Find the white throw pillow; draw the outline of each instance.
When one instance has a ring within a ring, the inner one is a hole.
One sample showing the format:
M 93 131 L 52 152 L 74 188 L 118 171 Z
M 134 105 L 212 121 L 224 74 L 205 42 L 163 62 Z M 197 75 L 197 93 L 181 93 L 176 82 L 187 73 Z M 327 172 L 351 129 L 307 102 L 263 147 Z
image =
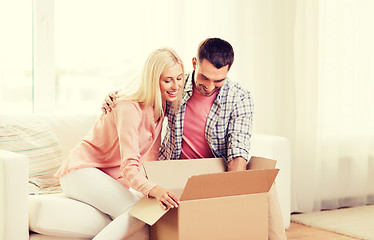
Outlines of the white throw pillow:
M 59 181 L 53 176 L 61 164 L 62 160 L 62 148 L 59 143 L 55 134 L 48 124 L 38 121 L 25 120 L 21 117 L 13 116 L 0 116 L 0 149 L 6 150 L 26 155 L 29 159 L 29 194 L 35 194 L 61 192 Z

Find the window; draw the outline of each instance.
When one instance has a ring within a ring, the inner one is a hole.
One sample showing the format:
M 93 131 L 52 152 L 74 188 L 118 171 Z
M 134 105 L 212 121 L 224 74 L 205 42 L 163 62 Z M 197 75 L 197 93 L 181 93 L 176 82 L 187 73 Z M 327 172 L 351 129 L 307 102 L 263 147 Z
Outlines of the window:
M 32 82 L 32 5 L 31 1 L 13 0 L 11 1 L 0 1 L 0 31 L 1 35 L 0 40 L 0 106 L 2 112 L 32 112 L 33 87 Z
M 214 11 L 208 13 L 204 10 L 212 7 L 212 1 L 201 3 L 199 1 L 167 0 L 154 1 L 144 0 L 135 1 L 115 0 L 102 1 L 98 0 L 66 0 L 62 1 L 46 0 L 18 0 L 12 1 L 0 0 L 0 30 L 5 38 L 0 38 L 0 87 L 0 103 L 5 112 L 99 112 L 103 99 L 110 91 L 123 88 L 140 71 L 149 53 L 157 48 L 170 47 L 177 51 L 185 63 L 186 71 L 191 71 L 191 60 L 194 56 L 199 42 L 208 37 L 221 37 L 231 42 L 236 30 L 234 22 L 230 16 L 225 14 L 230 6 L 232 12 L 236 5 L 224 0 L 217 0 L 220 4 L 214 6 Z M 204 15 L 206 20 L 202 21 L 196 15 Z M 198 4 L 203 5 L 198 9 L 194 8 Z M 231 69 L 230 74 L 236 71 Z

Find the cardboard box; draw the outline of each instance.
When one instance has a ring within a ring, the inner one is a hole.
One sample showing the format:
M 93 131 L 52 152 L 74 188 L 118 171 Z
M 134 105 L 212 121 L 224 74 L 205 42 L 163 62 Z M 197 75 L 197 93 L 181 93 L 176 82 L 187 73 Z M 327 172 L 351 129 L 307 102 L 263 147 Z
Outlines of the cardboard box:
M 144 163 L 144 170 L 149 180 L 161 186 L 172 190 L 180 199 L 180 206 L 176 209 L 163 210 L 156 199 L 143 197 L 130 211 L 129 213 L 150 225 L 150 240 L 197 240 L 202 239 L 229 240 L 257 239 L 255 240 L 268 239 L 268 202 L 267 193 L 272 185 L 279 169 L 259 169 L 235 172 L 225 172 L 224 160 L 219 158 L 211 159 L 175 160 L 150 162 Z M 262 165 L 261 161 L 253 161 L 261 164 L 255 164 L 257 168 L 270 168 Z

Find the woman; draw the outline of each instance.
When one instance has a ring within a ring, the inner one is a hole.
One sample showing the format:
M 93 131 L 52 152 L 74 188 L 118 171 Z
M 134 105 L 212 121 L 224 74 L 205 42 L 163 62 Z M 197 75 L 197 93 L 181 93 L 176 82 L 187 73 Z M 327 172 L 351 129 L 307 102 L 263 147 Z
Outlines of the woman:
M 119 94 L 116 108 L 108 114 L 102 116 L 97 120 L 87 136 L 81 140 L 77 146 L 71 151 L 68 157 L 56 174 L 60 181 L 64 193 L 69 197 L 91 205 L 108 215 L 114 220 L 93 239 L 126 239 L 143 228 L 145 230 L 144 223 L 128 214 L 129 209 L 139 200 L 129 189 L 130 187 L 146 196 L 156 198 L 162 207 L 178 207 L 179 200 L 172 192 L 149 181 L 140 171 L 140 167 L 143 162 L 157 160 L 161 137 L 161 131 L 166 106 L 177 107 L 179 100 L 183 93 L 182 88 L 184 84 L 184 67 L 180 58 L 172 49 L 164 48 L 152 52 L 146 62 L 140 78 L 139 85 L 133 92 L 122 90 Z

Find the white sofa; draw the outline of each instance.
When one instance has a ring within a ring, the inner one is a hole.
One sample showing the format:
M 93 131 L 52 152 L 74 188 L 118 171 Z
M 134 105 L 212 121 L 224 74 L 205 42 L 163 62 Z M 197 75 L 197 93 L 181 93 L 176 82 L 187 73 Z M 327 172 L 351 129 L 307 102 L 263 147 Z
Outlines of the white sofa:
M 0 150 L 0 240 L 49 239 L 90 239 L 107 224 L 112 220 L 89 205 L 65 197 L 61 193 L 38 195 L 28 195 L 28 158 L 23 154 Z M 277 166 L 280 170 L 276 180 L 277 189 L 285 228 L 289 228 L 290 218 L 290 178 L 291 174 L 290 153 L 290 145 L 286 138 L 275 136 L 253 134 L 251 142 L 251 155 L 264 157 L 277 160 Z M 62 148 L 62 159 L 65 159 L 68 153 L 81 138 L 86 135 L 97 117 L 96 115 L 64 115 L 42 114 L 32 114 L 21 116 L 12 116 L 23 122 L 38 121 L 49 125 L 53 130 Z M 5 116 L 9 122 L 9 116 L 0 115 L 0 129 L 1 121 Z

